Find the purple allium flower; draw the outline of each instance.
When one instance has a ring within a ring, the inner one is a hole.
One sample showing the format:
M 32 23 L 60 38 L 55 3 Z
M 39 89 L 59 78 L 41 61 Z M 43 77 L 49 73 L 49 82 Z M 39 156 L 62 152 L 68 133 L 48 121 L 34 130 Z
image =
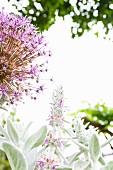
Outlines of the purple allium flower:
M 39 77 L 41 76 L 43 72 L 47 72 L 47 67 L 44 65 L 47 64 L 47 56 L 51 56 L 51 52 L 47 49 L 47 43 L 46 43 L 43 35 L 41 35 L 37 34 L 37 30 L 30 22 L 27 18 L 11 14 L 8 14 L 3 11 L 1 12 L 0 13 L 0 99 L 4 98 L 9 100 L 12 103 L 21 99 L 24 95 L 30 95 L 32 99 L 33 98 L 36 98 L 35 93 L 42 91 L 43 84 L 40 83 L 41 78 Z

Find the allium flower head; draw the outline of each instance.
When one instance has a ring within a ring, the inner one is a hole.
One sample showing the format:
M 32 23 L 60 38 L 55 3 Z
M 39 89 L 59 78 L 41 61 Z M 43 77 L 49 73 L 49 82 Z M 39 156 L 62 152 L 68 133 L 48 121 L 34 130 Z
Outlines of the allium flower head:
M 14 101 L 16 100 L 20 100 L 24 94 L 26 95 L 30 95 L 32 99 L 33 98 L 36 99 L 36 95 L 33 91 L 37 93 L 38 93 L 44 89 L 43 84 L 40 84 L 40 76 L 43 72 L 47 72 L 46 63 L 47 65 L 48 61 L 46 57 L 51 55 L 50 51 L 47 48 L 47 44 L 44 39 L 44 36 L 42 35 L 37 34 L 37 30 L 30 22 L 27 18 L 5 13 L 4 10 L 0 13 L 0 99 L 2 100 L 3 98 L 7 99 L 12 103 L 16 102 Z

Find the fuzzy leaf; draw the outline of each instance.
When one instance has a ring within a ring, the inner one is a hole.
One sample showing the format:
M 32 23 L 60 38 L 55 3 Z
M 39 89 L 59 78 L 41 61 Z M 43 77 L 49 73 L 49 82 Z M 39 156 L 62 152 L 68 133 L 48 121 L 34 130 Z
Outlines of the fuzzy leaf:
M 9 137 L 5 130 L 1 125 L 0 127 L 0 135 L 2 135 L 6 138 L 9 139 Z
M 103 157 L 100 156 L 98 160 L 102 165 L 105 165 L 106 164 L 103 158 Z
M 56 168 L 56 170 L 72 170 L 72 168 Z
M 109 167 L 105 166 L 100 169 L 101 170 L 108 170 L 108 168 Z M 112 169 L 111 168 L 111 170 L 112 170 Z
M 72 170 L 85 170 L 83 169 L 87 168 L 87 166 L 91 163 L 89 161 L 85 161 L 80 160 L 76 161 L 73 165 L 73 166 Z
M 18 133 L 12 122 L 11 122 L 9 118 L 7 121 L 7 130 L 10 138 L 15 145 L 18 146 L 19 142 L 19 138 Z
M 6 111 L 8 111 L 5 107 L 1 106 L 0 105 L 0 109 L 2 109 Z
M 2 150 L 2 145 L 4 142 L 8 142 L 7 138 L 0 136 L 0 150 Z
M 74 161 L 78 159 L 79 155 L 80 155 L 84 152 L 82 150 L 81 152 L 72 154 L 73 155 L 69 156 L 67 160 L 68 160 L 69 164 L 73 163 Z
M 2 147 L 8 158 L 10 165 L 12 169 L 13 170 L 28 170 L 28 169 L 25 157 L 24 156 L 16 147 L 11 144 L 7 142 L 4 142 L 2 145 Z
M 106 146 L 108 144 L 113 140 L 113 137 L 111 137 L 111 138 L 107 140 L 108 141 L 104 143 L 101 147 L 102 148 Z
M 100 147 L 99 140 L 96 134 L 93 134 L 90 139 L 89 144 L 89 149 L 91 157 L 94 162 L 98 160 L 98 157 L 100 153 Z
M 22 133 L 21 139 L 24 141 L 28 134 L 28 132 L 29 128 L 32 123 L 33 122 L 31 122 L 27 124 Z
M 44 126 L 42 127 L 35 133 L 28 138 L 25 143 L 23 149 L 25 153 L 29 152 L 30 150 L 36 147 L 37 147 L 43 143 L 45 139 L 47 132 L 47 126 Z
M 27 153 L 26 157 L 28 168 L 28 170 L 34 170 L 37 158 L 37 149 L 35 148 L 33 149 Z
M 109 161 L 111 162 L 108 162 L 107 167 L 108 165 L 108 170 L 113 170 L 113 161 Z

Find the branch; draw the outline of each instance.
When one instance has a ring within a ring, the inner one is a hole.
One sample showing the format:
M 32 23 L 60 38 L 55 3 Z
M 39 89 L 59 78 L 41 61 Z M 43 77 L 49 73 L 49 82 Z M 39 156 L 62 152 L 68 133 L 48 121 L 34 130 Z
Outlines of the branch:
M 101 125 L 101 124 L 95 121 L 91 121 L 86 117 L 82 118 L 84 119 L 84 123 L 88 123 L 89 121 L 89 125 L 95 126 L 94 127 L 99 129 L 100 131 L 101 132 L 111 134 L 109 135 L 113 136 L 113 133 L 107 129 L 106 130 L 106 126 L 105 125 Z
M 106 154 L 102 154 L 103 157 L 109 156 L 113 156 L 113 153 L 110 153 Z

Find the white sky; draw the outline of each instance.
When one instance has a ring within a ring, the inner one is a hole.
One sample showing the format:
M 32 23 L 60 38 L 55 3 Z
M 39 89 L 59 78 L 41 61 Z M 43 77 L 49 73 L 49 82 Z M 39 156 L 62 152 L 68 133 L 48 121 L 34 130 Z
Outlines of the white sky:
M 105 40 L 101 38 L 97 38 L 91 33 L 85 35 L 80 38 L 71 39 L 70 26 L 71 22 L 67 19 L 65 23 L 59 17 L 56 24 L 52 26 L 46 34 L 47 39 L 50 43 L 51 48 L 53 55 L 49 66 L 50 68 L 50 72 L 54 79 L 54 83 L 47 84 L 47 89 L 37 102 L 31 101 L 27 101 L 26 105 L 20 107 L 19 112 L 19 117 L 25 121 L 29 121 L 31 120 L 38 123 L 40 126 L 48 115 L 50 110 L 50 105 L 53 89 L 58 85 L 62 84 L 64 88 L 64 93 L 66 100 L 66 104 L 69 108 L 71 113 L 75 111 L 80 105 L 82 100 L 87 100 L 91 102 L 91 103 L 95 103 L 102 99 L 113 107 L 113 54 L 112 56 L 113 43 L 109 41 Z M 11 10 L 8 5 L 6 8 Z

